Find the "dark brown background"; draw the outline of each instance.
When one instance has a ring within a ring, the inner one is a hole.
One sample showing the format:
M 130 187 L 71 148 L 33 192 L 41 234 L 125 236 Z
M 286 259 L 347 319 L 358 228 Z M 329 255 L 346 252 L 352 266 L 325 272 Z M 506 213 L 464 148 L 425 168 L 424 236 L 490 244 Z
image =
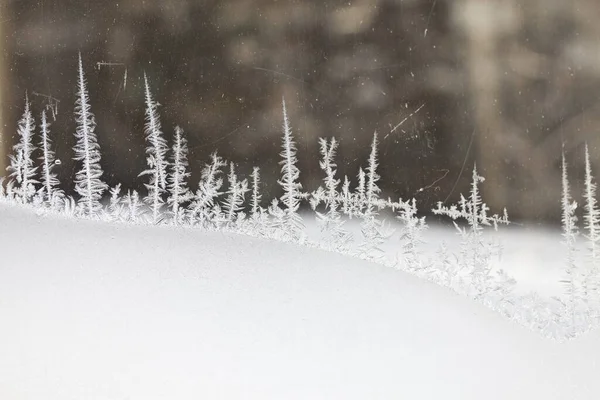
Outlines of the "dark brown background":
M 387 196 L 417 197 L 424 208 L 444 199 L 455 200 L 459 192 L 468 190 L 471 168 L 475 160 L 487 179 L 484 191 L 492 210 L 506 205 L 514 219 L 557 221 L 559 214 L 559 159 L 564 141 L 573 179 L 582 179 L 583 142 L 588 141 L 596 167 L 599 159 L 600 105 L 600 4 L 595 0 L 364 0 L 360 1 L 190 0 L 0 0 L 0 127 L 5 148 L 12 143 L 27 90 L 37 115 L 53 98 L 59 100 L 57 118 L 52 127 L 64 182 L 75 173 L 71 158 L 77 53 L 83 54 L 107 181 L 140 188 L 142 182 L 135 177 L 144 168 L 143 105 L 142 76 L 146 70 L 159 103 L 164 131 L 169 138 L 177 123 L 188 133 L 194 188 L 202 166 L 214 149 L 237 164 L 246 174 L 253 165 L 261 165 L 270 196 L 279 194 L 277 186 L 281 117 L 281 97 L 285 96 L 298 145 L 302 182 L 312 190 L 320 179 L 317 137 L 335 136 L 342 142 L 339 156 L 340 172 L 355 177 L 358 166 L 365 165 L 373 132 L 380 132 L 382 186 Z M 393 127 L 421 106 L 425 106 L 392 134 Z M 120 65 L 96 67 L 99 61 Z M 127 69 L 127 87 L 122 86 Z

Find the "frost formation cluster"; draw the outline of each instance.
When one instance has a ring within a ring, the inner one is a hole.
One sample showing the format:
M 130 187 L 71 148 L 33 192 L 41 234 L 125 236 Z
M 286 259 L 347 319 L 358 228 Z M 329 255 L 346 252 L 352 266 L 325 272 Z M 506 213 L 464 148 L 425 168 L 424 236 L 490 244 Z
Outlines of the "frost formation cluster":
M 468 296 L 549 337 L 560 339 L 572 337 L 589 329 L 600 321 L 598 264 L 600 257 L 600 219 L 587 148 L 586 155 L 584 237 L 588 244 L 588 254 L 579 254 L 576 244 L 579 233 L 575 213 L 578 204 L 571 198 L 566 163 L 563 156 L 563 174 L 562 217 L 566 262 L 565 296 L 548 300 L 533 294 L 523 296 L 514 293 L 515 280 L 492 264 L 499 254 L 499 247 L 486 237 L 483 230 L 509 224 L 507 212 L 491 215 L 480 194 L 479 186 L 484 180 L 473 167 L 470 193 L 454 205 L 439 204 L 431 212 L 451 219 L 461 240 L 460 249 L 450 249 L 443 244 L 435 254 L 424 254 L 422 249 L 426 220 L 418 211 L 415 199 L 385 199 L 380 196 L 378 165 L 378 136 L 374 133 L 369 160 L 359 169 L 354 186 L 348 177 L 339 178 L 335 158 L 339 143 L 333 138 L 319 140 L 323 183 L 315 191 L 305 191 L 300 182 L 300 171 L 297 166 L 297 150 L 284 100 L 282 104 L 283 124 L 279 183 L 283 195 L 266 202 L 261 195 L 260 169 L 254 168 L 250 177 L 240 177 L 236 172 L 236 165 L 213 153 L 193 191 L 189 181 L 188 147 L 183 129 L 176 127 L 173 143 L 169 146 L 163 135 L 157 103 L 152 94 L 148 78 L 144 75 L 145 95 L 145 125 L 147 169 L 140 173 L 146 188 L 145 193 L 122 189 L 120 184 L 110 189 L 102 179 L 101 154 L 95 131 L 96 123 L 90 104 L 81 56 L 78 69 L 74 158 L 79 163 L 74 182 L 76 198 L 65 194 L 53 169 L 58 164 L 52 146 L 50 125 L 43 110 L 38 136 L 30 103 L 26 97 L 23 115 L 18 125 L 18 142 L 11 153 L 8 178 L 0 187 L 2 201 L 30 206 L 44 213 L 59 213 L 72 217 L 96 219 L 113 222 L 143 224 L 172 224 L 184 228 L 223 230 L 317 247 L 369 260 L 407 271 Z M 392 215 L 399 220 L 401 228 L 398 256 L 391 260 L 382 247 L 390 240 L 392 231 L 383 218 Z M 309 240 L 305 231 L 303 215 L 300 211 L 302 204 L 312 207 L 320 230 L 320 240 Z M 346 226 L 350 219 L 360 220 L 360 235 L 354 235 Z M 37 161 L 34 153 L 42 153 Z

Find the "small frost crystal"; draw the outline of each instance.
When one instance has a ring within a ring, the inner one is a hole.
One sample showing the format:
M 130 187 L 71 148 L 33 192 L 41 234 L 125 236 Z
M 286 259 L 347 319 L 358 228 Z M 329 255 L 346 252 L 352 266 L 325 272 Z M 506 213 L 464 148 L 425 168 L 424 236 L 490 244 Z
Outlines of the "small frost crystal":
M 155 224 L 159 223 L 161 218 L 161 209 L 164 203 L 163 196 L 166 190 L 167 160 L 166 162 L 167 145 L 166 141 L 161 130 L 161 125 L 157 109 L 159 104 L 153 99 L 146 74 L 144 74 L 146 113 L 145 133 L 148 144 L 146 148 L 147 162 L 148 168 L 139 175 L 150 175 L 149 183 L 145 184 L 148 194 L 145 199 L 146 204 L 151 208 L 152 214 L 152 222 Z
M 378 155 L 377 151 L 378 143 L 377 133 L 375 132 L 373 138 L 369 160 L 366 173 L 361 169 L 359 171 L 359 183 L 357 191 L 355 208 L 362 219 L 361 227 L 361 231 L 365 241 L 359 246 L 359 255 L 364 258 L 371 259 L 377 259 L 383 257 L 383 251 L 381 247 L 385 240 L 390 237 L 393 232 L 389 231 L 384 225 L 383 221 L 378 219 L 379 210 L 387 205 L 387 204 L 379 199 L 379 194 L 381 190 L 377 184 L 380 178 L 377 172 L 378 164 Z
M 71 196 L 68 196 L 64 198 L 63 203 L 63 213 L 67 216 L 72 217 L 76 217 L 77 215 L 78 204 L 76 200 Z
M 261 183 L 259 167 L 254 167 L 251 178 L 252 178 L 252 192 L 250 204 L 250 216 L 247 227 L 247 232 L 252 235 L 257 236 L 264 236 L 268 233 L 269 227 L 269 215 L 266 209 L 261 206 L 262 196 L 260 190 Z
M 493 289 L 489 288 L 490 280 L 491 266 L 490 262 L 493 255 L 497 254 L 490 242 L 483 240 L 482 233 L 484 226 L 493 226 L 496 231 L 499 224 L 509 224 L 506 208 L 502 216 L 496 215 L 488 216 L 489 209 L 482 199 L 479 192 L 479 183 L 483 182 L 484 178 L 478 175 L 476 167 L 474 166 L 472 175 L 471 192 L 468 200 L 462 194 L 459 204 L 448 207 L 439 202 L 436 209 L 432 210 L 434 214 L 443 215 L 450 217 L 463 240 L 460 263 L 462 268 L 471 276 L 474 290 L 479 294 L 485 293 Z M 455 221 L 459 219 L 466 219 L 469 229 L 460 226 Z
M 586 236 L 588 243 L 588 253 L 590 264 L 585 272 L 584 283 L 584 295 L 587 299 L 592 291 L 595 295 L 598 298 L 598 271 L 600 255 L 600 210 L 597 203 L 596 196 L 597 185 L 594 181 L 592 174 L 588 145 L 586 143 L 585 148 L 585 204 L 584 208 L 585 212 L 584 217 Z
M 252 188 L 251 211 L 251 217 L 256 220 L 260 218 L 260 217 L 264 212 L 263 208 L 260 205 L 262 198 L 259 187 L 260 183 L 260 168 L 254 166 L 252 176 Z
M 110 221 L 120 221 L 122 218 L 124 207 L 122 198 L 120 197 L 121 189 L 121 185 L 120 183 L 113 187 L 110 191 L 110 199 L 109 203 L 108 208 L 105 212 L 105 219 L 108 219 Z
M 216 199 L 223 193 L 220 191 L 223 184 L 223 180 L 220 176 L 222 172 L 222 168 L 227 165 L 222 158 L 217 155 L 217 153 L 213 153 L 211 157 L 212 161 L 204 167 L 198 189 L 190 206 L 190 213 L 189 217 L 192 224 L 198 223 L 202 226 L 207 227 L 212 223 L 217 210 L 215 209 L 216 203 Z
M 191 199 L 191 194 L 186 183 L 191 173 L 188 170 L 188 161 L 187 156 L 188 152 L 187 141 L 183 135 L 183 131 L 180 127 L 176 127 L 175 132 L 174 145 L 173 143 L 171 169 L 167 179 L 168 185 L 169 197 L 167 201 L 171 209 L 172 219 L 174 224 L 182 224 L 184 216 L 184 209 L 181 205 Z
M 322 231 L 328 235 L 325 240 L 326 246 L 332 249 L 340 251 L 347 250 L 348 243 L 351 238 L 349 234 L 343 227 L 344 221 L 343 221 L 339 210 L 342 199 L 337 191 L 341 180 L 335 178 L 337 166 L 334 161 L 338 143 L 333 137 L 329 143 L 326 139 L 321 138 L 319 141 L 322 159 L 319 164 L 321 169 L 325 172 L 324 184 L 326 188 L 320 187 L 312 194 L 311 205 L 316 213 L 318 222 Z M 321 202 L 325 204 L 326 210 L 325 214 L 316 210 Z
M 366 205 L 367 209 L 366 213 L 374 213 L 375 202 L 378 198 L 378 195 L 381 191 L 377 184 L 381 177 L 377 174 L 378 162 L 378 152 L 377 154 L 378 142 L 377 134 L 375 131 L 373 138 L 369 160 L 369 163 L 367 169 L 368 183 L 366 187 Z M 362 185 L 364 185 L 364 177 L 363 181 Z
M 296 152 L 296 148 L 289 123 L 286 107 L 285 100 L 282 101 L 283 117 L 283 136 L 282 151 L 280 154 L 283 159 L 280 163 L 282 167 L 282 178 L 278 182 L 285 191 L 280 200 L 285 207 L 284 211 L 285 213 L 283 229 L 283 239 L 297 241 L 301 241 L 303 228 L 302 220 L 298 213 L 300 202 L 304 196 L 301 191 L 303 186 L 298 182 L 300 172 L 296 165 L 297 161 Z
M 360 167 L 358 175 L 358 185 L 356 190 L 356 194 L 355 196 L 358 203 L 356 209 L 360 215 L 366 201 L 366 176 L 364 171 L 362 167 Z M 376 151 L 376 147 L 374 147 L 374 151 Z M 373 147 L 372 149 L 372 155 L 373 153 Z
M 10 164 L 7 168 L 12 179 L 10 183 L 13 191 L 17 198 L 24 202 L 29 202 L 35 193 L 35 183 L 36 185 L 35 174 L 37 169 L 34 165 L 32 154 L 35 149 L 32 139 L 35 127 L 30 107 L 30 102 L 26 95 L 24 114 L 18 124 L 18 128 L 17 133 L 19 137 L 19 141 L 13 148 L 14 154 L 10 156 Z
M 41 134 L 40 147 L 43 153 L 40 159 L 42 162 L 42 169 L 41 180 L 42 186 L 39 191 L 44 198 L 47 204 L 51 207 L 56 207 L 59 200 L 64 197 L 64 193 L 58 188 L 59 182 L 56 173 L 53 172 L 53 169 L 56 164 L 55 152 L 51 148 L 51 141 L 49 137 L 50 132 L 45 110 L 42 113 Z
M 396 217 L 404 224 L 400 234 L 400 238 L 402 242 L 402 254 L 406 265 L 409 270 L 415 271 L 422 268 L 418 247 L 423 243 L 422 235 L 427 226 L 425 222 L 425 217 L 418 217 L 417 213 L 418 211 L 415 199 L 413 197 L 412 201 L 394 203 L 390 204 L 393 210 L 399 209 L 400 215 Z
M 438 208 L 433 210 L 434 214 L 447 215 L 453 220 L 462 219 L 466 219 L 472 232 L 481 232 L 484 226 L 493 226 L 496 230 L 499 224 L 509 224 L 506 209 L 504 209 L 503 216 L 494 215 L 490 217 L 486 214 L 489 209 L 482 199 L 478 189 L 479 184 L 485 181 L 484 177 L 478 175 L 477 170 L 475 165 L 472 174 L 471 191 L 468 201 L 461 193 L 461 199 L 458 206 L 454 205 L 450 207 L 443 206 L 441 202 L 438 202 Z
M 342 186 L 341 194 L 341 198 L 342 212 L 346 215 L 348 215 L 351 219 L 352 215 L 352 194 L 350 190 L 350 182 L 347 175 L 344 178 L 344 182 Z
M 235 172 L 235 167 L 234 163 L 230 163 L 230 171 L 228 177 L 229 188 L 227 192 L 227 196 L 222 207 L 226 224 L 230 225 L 236 223 L 239 216 L 242 220 L 243 218 L 240 213 L 244 207 L 245 194 L 248 190 L 248 185 L 247 180 L 239 180 Z
M 572 200 L 565 156 L 563 150 L 562 157 L 562 194 L 561 198 L 563 242 L 567 249 L 567 268 L 566 270 L 567 278 L 564 282 L 566 285 L 566 290 L 568 297 L 568 305 L 572 308 L 581 299 L 580 276 L 580 272 L 576 260 L 576 240 L 578 232 L 577 225 L 577 218 L 575 214 L 578 203 Z
M 139 195 L 137 191 L 133 190 L 128 192 L 125 201 L 127 212 L 127 220 L 134 223 L 141 222 L 143 215 L 142 204 Z
M 82 64 L 81 54 L 79 54 L 79 66 L 78 97 L 76 103 L 75 111 L 77 126 L 75 134 L 77 142 L 74 148 L 75 155 L 74 160 L 82 162 L 81 169 L 76 173 L 75 182 L 75 191 L 80 195 L 79 205 L 84 215 L 91 217 L 96 215 L 101 211 L 102 207 L 100 203 L 100 199 L 107 188 L 107 186 L 101 179 L 103 172 L 100 165 L 100 147 L 97 141 L 95 130 L 96 125 L 94 115 L 92 114 Z

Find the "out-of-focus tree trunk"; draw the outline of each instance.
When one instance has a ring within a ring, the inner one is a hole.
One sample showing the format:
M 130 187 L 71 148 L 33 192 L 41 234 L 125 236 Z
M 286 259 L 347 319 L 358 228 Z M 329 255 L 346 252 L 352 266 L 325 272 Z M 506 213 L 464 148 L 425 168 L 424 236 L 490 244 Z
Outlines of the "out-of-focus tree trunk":
M 484 188 L 486 202 L 496 211 L 505 206 L 517 210 L 518 217 L 541 218 L 558 215 L 556 198 L 560 197 L 560 168 L 561 148 L 565 151 L 574 171 L 581 170 L 582 149 L 584 142 L 589 142 L 594 155 L 600 147 L 600 141 L 593 134 L 600 121 L 597 117 L 599 106 L 596 90 L 600 77 L 593 38 L 598 36 L 600 29 L 595 17 L 600 11 L 596 0 L 583 0 L 575 4 L 558 0 L 534 0 L 526 2 L 515 0 L 459 0 L 452 3 L 453 22 L 460 37 L 459 53 L 464 63 L 466 94 L 473 126 L 476 132 L 475 144 L 472 149 L 481 172 L 490 181 Z M 573 185 L 576 194 L 578 190 L 576 181 Z
M 509 180 L 504 169 L 505 160 L 512 158 L 512 154 L 507 154 L 506 138 L 511 135 L 502 111 L 502 101 L 503 63 L 500 46 L 507 36 L 511 36 L 517 28 L 514 2 L 507 0 L 494 1 L 462 0 L 454 3 L 455 20 L 464 37 L 464 63 L 475 132 L 475 141 L 472 150 L 476 155 L 478 168 L 491 184 L 485 186 L 486 200 L 492 208 L 503 207 L 508 204 L 510 195 Z
M 519 13 L 514 1 L 508 0 L 498 1 L 462 0 L 454 3 L 455 22 L 463 37 L 464 48 L 463 52 L 466 77 L 475 133 L 475 141 L 472 149 L 475 153 L 478 169 L 490 183 L 485 186 L 486 202 L 494 209 L 505 207 L 515 200 L 510 185 L 511 176 L 506 167 L 522 150 L 523 142 L 514 147 L 515 141 L 520 141 L 510 123 L 506 119 L 503 112 L 502 91 L 504 68 L 506 55 L 502 50 L 507 41 L 514 40 L 519 26 Z

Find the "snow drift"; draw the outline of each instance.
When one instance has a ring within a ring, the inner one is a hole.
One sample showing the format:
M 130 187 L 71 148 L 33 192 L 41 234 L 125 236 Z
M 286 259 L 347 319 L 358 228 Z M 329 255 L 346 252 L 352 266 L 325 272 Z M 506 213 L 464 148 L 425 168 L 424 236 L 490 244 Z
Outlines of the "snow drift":
M 509 321 L 494 312 L 448 290 L 394 269 L 353 258 L 300 246 L 223 233 L 168 227 L 151 227 L 37 216 L 29 210 L 1 205 L 0 209 L 2 257 L 0 276 L 0 398 L 14 400 L 287 399 L 591 399 L 600 396 L 599 368 L 596 363 L 600 340 L 587 334 L 563 344 L 550 341 Z

